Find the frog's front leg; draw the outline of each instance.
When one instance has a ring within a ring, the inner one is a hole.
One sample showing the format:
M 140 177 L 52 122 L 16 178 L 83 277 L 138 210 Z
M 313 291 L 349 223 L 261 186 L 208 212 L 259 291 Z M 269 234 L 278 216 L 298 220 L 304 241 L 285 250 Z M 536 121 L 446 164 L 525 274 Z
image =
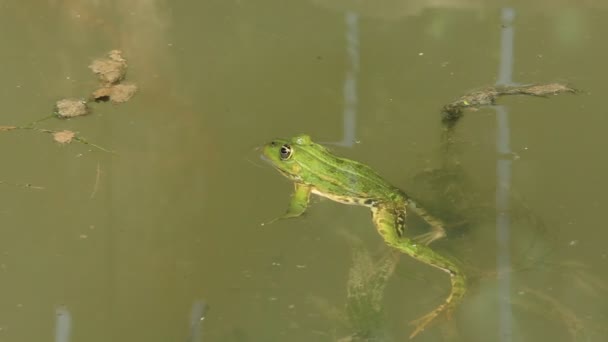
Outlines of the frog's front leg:
M 294 183 L 294 192 L 292 195 L 289 206 L 286 213 L 278 219 L 291 218 L 297 217 L 303 214 L 306 210 L 308 206 L 312 186 L 300 183 Z
M 299 216 L 303 214 L 306 210 L 308 206 L 310 194 L 312 189 L 311 185 L 307 185 L 300 183 L 294 183 L 295 189 L 292 195 L 289 206 L 286 213 L 284 215 L 261 224 L 263 226 L 274 222 L 280 219 L 290 218 L 294 218 Z

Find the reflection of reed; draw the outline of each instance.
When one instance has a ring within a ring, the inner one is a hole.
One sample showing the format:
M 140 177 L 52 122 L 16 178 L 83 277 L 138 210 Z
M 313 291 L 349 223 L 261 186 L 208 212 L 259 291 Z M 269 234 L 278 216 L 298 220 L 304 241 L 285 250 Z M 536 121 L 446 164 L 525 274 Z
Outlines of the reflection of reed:
M 510 240 L 511 228 L 510 224 L 509 203 L 511 180 L 512 160 L 507 159 L 503 160 L 500 156 L 511 153 L 510 144 L 510 130 L 508 112 L 503 106 L 496 107 L 497 120 L 497 153 L 499 157 L 497 161 L 496 190 L 496 210 L 497 270 L 511 267 Z M 500 64 L 497 85 L 507 85 L 512 83 L 514 49 L 514 31 L 512 24 L 515 17 L 515 10 L 511 8 L 503 8 L 501 15 L 503 24 L 501 35 Z M 497 290 L 500 297 L 505 299 L 499 301 L 499 338 L 503 341 L 510 341 L 513 335 L 512 326 L 513 315 L 509 299 L 511 292 L 511 280 L 508 275 L 499 281 Z
M 359 73 L 359 49 L 358 14 L 354 12 L 349 12 L 345 13 L 346 30 L 347 52 L 350 68 L 347 72 L 344 87 L 344 117 L 343 126 L 344 124 L 343 139 L 341 145 L 351 147 L 353 146 L 356 140 L 356 120 L 358 99 L 357 88 L 357 77 Z
M 190 318 L 190 330 L 187 342 L 202 342 L 202 322 L 205 318 L 206 313 L 208 309 L 207 305 L 204 301 L 196 300 L 192 306 Z
M 58 306 L 55 311 L 56 315 L 55 326 L 55 342 L 70 342 L 71 325 L 72 321 L 70 311 L 64 306 Z
M 345 20 L 346 28 L 345 32 L 347 56 L 348 56 L 348 68 L 346 72 L 343 89 L 344 102 L 343 119 L 343 133 L 342 140 L 332 143 L 340 146 L 351 147 L 356 143 L 356 125 L 358 101 L 358 91 L 357 81 L 359 72 L 360 62 L 359 29 L 359 17 L 356 12 L 348 11 L 345 14 Z
M 189 334 L 186 342 L 202 342 L 202 322 L 204 319 L 208 310 L 208 306 L 204 301 L 196 300 L 192 306 L 190 318 Z M 70 338 L 72 321 L 71 315 L 66 306 L 58 306 L 55 311 L 56 316 L 55 325 L 55 342 L 69 342 Z

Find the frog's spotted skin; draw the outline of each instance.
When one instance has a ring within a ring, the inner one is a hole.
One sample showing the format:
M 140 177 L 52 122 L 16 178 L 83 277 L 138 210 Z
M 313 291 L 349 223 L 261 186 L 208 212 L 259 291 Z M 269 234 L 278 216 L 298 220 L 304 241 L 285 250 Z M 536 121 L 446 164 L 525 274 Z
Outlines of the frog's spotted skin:
M 456 263 L 432 250 L 426 244 L 445 236 L 443 222 L 431 215 L 399 189 L 391 185 L 366 165 L 347 159 L 335 156 L 324 147 L 314 143 L 308 135 L 299 135 L 289 139 L 277 139 L 265 145 L 263 149 L 263 155 L 279 172 L 294 182 L 295 189 L 287 211 L 281 218 L 290 218 L 299 216 L 306 211 L 311 193 L 342 203 L 370 207 L 374 225 L 387 244 L 422 262 L 447 272 L 451 280 L 451 292 L 443 303 L 427 314 L 412 322 L 415 326 L 410 338 L 421 332 L 438 316 L 443 313 L 449 316 L 461 301 L 466 291 L 466 277 Z M 406 209 L 416 213 L 431 226 L 431 232 L 413 240 L 405 236 L 405 225 Z

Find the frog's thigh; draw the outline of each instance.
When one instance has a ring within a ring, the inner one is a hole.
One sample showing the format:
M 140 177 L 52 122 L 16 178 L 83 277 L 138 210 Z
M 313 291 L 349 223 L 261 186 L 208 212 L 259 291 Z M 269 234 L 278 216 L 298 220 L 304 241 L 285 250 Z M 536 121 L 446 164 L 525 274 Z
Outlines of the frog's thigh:
M 394 246 L 398 244 L 399 242 L 400 235 L 398 223 L 399 220 L 397 212 L 393 208 L 389 208 L 381 206 L 371 207 L 372 213 L 372 218 L 375 226 L 380 235 L 381 235 L 387 244 Z M 404 216 L 403 218 L 402 218 L 404 223 Z

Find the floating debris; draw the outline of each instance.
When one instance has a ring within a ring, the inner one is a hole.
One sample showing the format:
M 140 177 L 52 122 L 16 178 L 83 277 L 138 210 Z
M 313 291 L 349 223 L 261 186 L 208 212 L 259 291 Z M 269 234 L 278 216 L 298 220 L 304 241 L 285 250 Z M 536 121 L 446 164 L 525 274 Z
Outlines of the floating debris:
M 63 144 L 67 144 L 71 142 L 75 136 L 75 132 L 67 130 L 62 130 L 64 131 L 60 131 L 52 133 L 53 137 L 54 140 L 59 143 Z
M 89 112 L 86 102 L 80 99 L 63 99 L 56 102 L 55 109 L 55 113 L 58 117 L 63 118 L 70 118 L 85 115 Z
M 135 94 L 137 90 L 137 85 L 128 83 L 130 84 L 118 84 L 113 86 L 100 88 L 94 92 L 93 91 L 92 98 L 97 102 L 104 102 L 109 100 L 115 103 L 123 103 L 128 101 Z
M 537 84 L 518 86 L 504 86 L 488 87 L 484 89 L 472 92 L 462 96 L 457 100 L 448 104 L 443 107 L 442 112 L 444 122 L 456 122 L 461 116 L 464 109 L 476 110 L 480 107 L 494 105 L 499 96 L 510 95 L 526 95 L 542 97 L 547 97 L 550 95 L 557 95 L 563 93 L 576 93 L 578 91 L 564 84 L 556 83 L 550 83 L 548 84 Z
M 19 128 L 15 126 L 0 126 L 0 132 L 3 131 L 8 131 L 13 130 Z
M 88 67 L 98 76 L 103 85 L 108 86 L 119 82 L 126 76 L 127 65 L 126 61 L 122 56 L 122 51 L 118 50 L 112 50 L 107 54 L 108 58 L 102 58 L 94 60 Z

